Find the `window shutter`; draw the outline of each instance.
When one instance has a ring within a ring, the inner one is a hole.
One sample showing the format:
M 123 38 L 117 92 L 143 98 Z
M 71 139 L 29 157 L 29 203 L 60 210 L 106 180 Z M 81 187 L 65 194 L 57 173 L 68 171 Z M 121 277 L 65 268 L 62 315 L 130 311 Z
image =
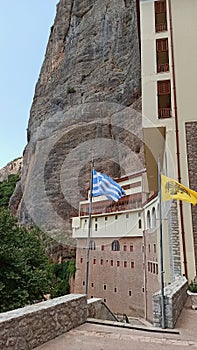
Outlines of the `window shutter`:
M 158 39 L 156 40 L 156 44 L 157 52 L 164 52 L 168 51 L 168 39 L 166 38 L 164 39 Z
M 166 12 L 166 1 L 162 0 L 160 1 L 156 1 L 155 4 L 155 13 L 157 14 Z
M 170 80 L 166 80 L 162 81 L 158 81 L 158 95 L 163 95 L 170 94 Z

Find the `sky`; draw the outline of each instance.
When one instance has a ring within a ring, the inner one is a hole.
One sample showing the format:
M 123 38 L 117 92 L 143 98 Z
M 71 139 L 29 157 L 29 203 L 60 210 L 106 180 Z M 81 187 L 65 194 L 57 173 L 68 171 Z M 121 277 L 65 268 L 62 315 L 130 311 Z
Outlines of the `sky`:
M 54 22 L 58 0 L 1 0 L 0 21 L 0 169 L 9 162 L 21 156 L 27 143 L 26 138 L 26 131 L 28 123 L 31 106 L 33 99 L 35 88 L 43 61 L 50 33 L 50 28 Z

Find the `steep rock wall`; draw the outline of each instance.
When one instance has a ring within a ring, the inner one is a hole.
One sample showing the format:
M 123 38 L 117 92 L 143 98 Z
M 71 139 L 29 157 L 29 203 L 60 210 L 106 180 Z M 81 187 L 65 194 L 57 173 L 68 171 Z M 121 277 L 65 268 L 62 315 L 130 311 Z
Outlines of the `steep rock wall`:
M 140 76 L 140 60 L 136 5 L 136 0 L 60 0 L 57 6 L 57 13 L 51 31 L 44 60 L 36 87 L 29 120 L 27 135 L 28 142 L 24 152 L 22 176 L 20 181 L 11 200 L 10 207 L 13 213 L 17 214 L 24 225 L 33 222 L 40 226 L 59 241 L 69 243 L 71 230 L 70 216 L 77 214 L 79 202 L 86 195 L 89 184 L 91 158 L 95 159 L 95 168 L 113 177 L 117 177 L 144 168 L 143 155 L 143 144 L 141 140 L 141 130 L 140 97 L 141 93 Z

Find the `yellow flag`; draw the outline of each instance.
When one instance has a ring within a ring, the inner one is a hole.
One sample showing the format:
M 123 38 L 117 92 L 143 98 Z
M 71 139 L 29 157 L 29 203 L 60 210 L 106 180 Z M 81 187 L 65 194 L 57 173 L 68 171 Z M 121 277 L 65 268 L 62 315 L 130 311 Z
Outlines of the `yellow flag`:
M 197 202 L 197 192 L 194 191 L 184 186 L 175 180 L 165 176 L 161 174 L 161 184 L 162 196 L 162 200 L 165 201 L 172 199 L 174 199 L 189 202 L 196 206 Z

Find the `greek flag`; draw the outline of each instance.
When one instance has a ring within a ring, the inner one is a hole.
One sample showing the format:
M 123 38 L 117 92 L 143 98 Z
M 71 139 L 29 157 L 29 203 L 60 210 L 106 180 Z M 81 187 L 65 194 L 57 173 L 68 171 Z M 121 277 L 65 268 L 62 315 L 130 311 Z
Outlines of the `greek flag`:
M 113 180 L 106 175 L 93 170 L 93 180 L 92 195 L 93 197 L 96 196 L 104 195 L 108 198 L 106 199 L 112 200 L 117 202 L 120 198 L 126 195 L 126 194 L 122 187 Z

